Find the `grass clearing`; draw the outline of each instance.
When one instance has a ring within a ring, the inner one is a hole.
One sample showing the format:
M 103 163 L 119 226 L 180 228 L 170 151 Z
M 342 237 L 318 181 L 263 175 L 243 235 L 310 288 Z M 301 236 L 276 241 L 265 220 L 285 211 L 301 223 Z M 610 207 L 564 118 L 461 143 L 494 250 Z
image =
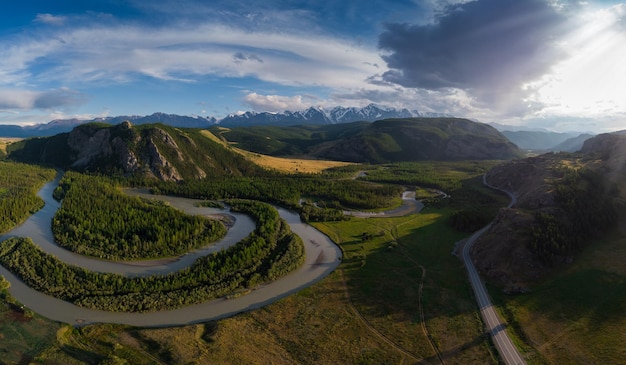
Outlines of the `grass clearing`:
M 418 299 L 421 264 L 426 270 L 422 300 L 425 316 L 426 326 L 436 345 L 448 364 L 463 364 L 487 361 L 492 358 L 487 340 L 482 334 L 482 327 L 462 262 L 451 254 L 454 243 L 465 236 L 451 230 L 446 223 L 450 210 L 427 210 L 421 214 L 397 218 L 380 218 L 354 219 L 349 222 L 338 222 L 314 224 L 341 245 L 344 251 L 343 269 L 347 279 L 354 305 L 372 326 L 413 353 L 422 354 L 430 361 L 438 361 L 422 331 L 418 311 Z M 373 237 L 364 241 L 362 237 Z
M 210 139 L 226 146 L 233 151 L 244 156 L 249 160 L 267 169 L 272 169 L 287 173 L 308 173 L 310 174 L 317 173 L 330 168 L 351 165 L 354 163 L 334 161 L 285 158 L 276 157 L 250 152 L 233 146 L 221 140 L 208 130 L 202 130 L 201 133 Z
M 588 245 L 570 266 L 560 270 L 533 288 L 533 292 L 517 296 L 507 296 L 496 293 L 492 293 L 502 311 L 506 314 L 510 323 L 515 322 L 523 331 L 519 334 L 535 352 L 531 363 L 542 364 L 626 364 L 626 330 L 626 268 L 623 263 L 626 256 L 626 238 L 621 234 L 615 233 L 610 238 Z
M 15 364 L 30 363 L 49 347 L 55 343 L 55 334 L 62 325 L 48 320 L 38 315 L 30 313 L 24 311 L 19 304 L 12 304 L 12 300 L 6 300 L 6 292 L 1 294 L 2 298 L 0 302 L 0 359 L 3 364 Z

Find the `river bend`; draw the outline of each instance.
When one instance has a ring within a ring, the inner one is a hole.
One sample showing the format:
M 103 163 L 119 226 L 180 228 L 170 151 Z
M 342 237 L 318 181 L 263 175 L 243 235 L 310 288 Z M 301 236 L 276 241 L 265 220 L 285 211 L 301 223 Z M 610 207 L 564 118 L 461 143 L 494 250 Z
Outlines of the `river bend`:
M 341 250 L 324 234 L 301 221 L 298 214 L 278 207 L 279 214 L 290 226 L 292 231 L 302 238 L 305 248 L 305 262 L 300 268 L 277 280 L 256 287 L 249 294 L 232 299 L 222 298 L 173 310 L 141 313 L 112 312 L 83 308 L 39 292 L 29 287 L 2 266 L 0 272 L 11 284 L 9 291 L 17 300 L 32 310 L 50 319 L 75 325 L 84 325 L 92 323 L 116 323 L 147 327 L 155 327 L 194 324 L 224 318 L 243 312 L 263 307 L 313 284 L 327 276 L 339 265 L 341 258 Z M 45 201 L 45 206 L 22 224 L 0 237 L 1 241 L 13 236 L 29 237 L 43 250 L 54 255 L 64 262 L 94 271 L 120 273 L 131 276 L 138 276 L 170 273 L 191 265 L 197 258 L 233 245 L 250 234 L 254 230 L 255 224 L 251 218 L 243 214 L 228 212 L 219 209 L 194 206 L 200 200 L 166 196 L 149 196 L 166 201 L 172 206 L 182 210 L 189 214 L 229 214 L 235 217 L 235 224 L 223 239 L 208 247 L 192 251 L 178 258 L 135 262 L 116 262 L 96 259 L 76 254 L 60 247 L 54 242 L 51 229 L 51 219 L 61 205 L 52 198 L 52 193 L 60 181 L 61 173 L 54 180 L 46 184 L 37 194 Z M 145 195 L 145 193 L 132 190 L 131 195 Z

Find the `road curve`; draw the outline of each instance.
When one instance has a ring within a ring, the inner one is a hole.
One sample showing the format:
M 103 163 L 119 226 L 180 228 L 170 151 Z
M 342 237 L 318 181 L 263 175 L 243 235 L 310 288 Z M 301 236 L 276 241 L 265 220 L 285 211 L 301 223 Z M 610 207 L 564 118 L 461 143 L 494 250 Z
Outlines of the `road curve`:
M 471 284 L 473 288 L 480 311 L 482 317 L 488 331 L 504 363 L 508 365 L 515 365 L 526 364 L 506 332 L 505 326 L 501 321 L 492 304 L 486 288 L 479 275 L 471 259 L 470 254 L 471 248 L 477 239 L 492 226 L 493 222 L 473 234 L 465 244 L 462 250 L 462 258 L 467 269 Z M 517 201 L 515 195 L 510 192 L 492 186 L 486 183 L 486 174 L 483 178 L 483 183 L 490 188 L 502 191 L 510 195 L 511 201 L 508 206 L 510 209 Z
M 203 303 L 172 310 L 143 313 L 111 312 L 80 307 L 37 291 L 25 285 L 22 281 L 0 265 L 0 272 L 11 284 L 9 291 L 13 297 L 30 309 L 50 319 L 79 326 L 95 323 L 115 323 L 146 327 L 159 327 L 194 324 L 224 318 L 265 306 L 294 293 L 315 283 L 327 276 L 338 266 L 341 260 L 341 250 L 324 234 L 301 221 L 298 214 L 282 209 L 278 209 L 280 215 L 290 226 L 292 231 L 302 238 L 305 248 L 305 262 L 300 268 L 281 278 L 257 287 L 247 294 L 233 299 L 220 298 Z M 37 237 L 39 231 L 49 229 L 50 221 L 35 214 L 26 221 L 36 220 L 30 232 Z M 55 180 L 40 190 L 40 195 L 46 202 L 50 201 L 52 191 L 59 181 Z M 176 265 L 176 261 L 165 265 Z M 42 249 L 46 250 L 47 245 L 42 245 Z

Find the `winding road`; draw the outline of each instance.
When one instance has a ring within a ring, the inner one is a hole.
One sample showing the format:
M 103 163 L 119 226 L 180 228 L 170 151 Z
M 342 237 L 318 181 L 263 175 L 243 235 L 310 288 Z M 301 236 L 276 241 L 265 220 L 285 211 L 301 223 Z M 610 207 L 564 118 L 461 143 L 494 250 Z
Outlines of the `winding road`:
M 27 286 L 18 278 L 0 265 L 0 272 L 11 284 L 9 291 L 13 297 L 30 309 L 50 319 L 79 326 L 95 323 L 115 323 L 146 327 L 160 327 L 200 323 L 223 318 L 262 307 L 292 294 L 317 282 L 331 273 L 341 262 L 341 250 L 324 234 L 301 221 L 298 214 L 279 208 L 279 214 L 290 226 L 292 231 L 302 238 L 305 248 L 305 263 L 298 269 L 279 279 L 254 288 L 250 293 L 233 299 L 222 298 L 173 310 L 141 313 L 112 312 L 83 308 L 39 292 Z M 120 272 L 129 275 L 143 275 L 162 274 L 179 270 L 181 265 L 189 265 L 194 261 L 186 255 L 170 260 L 160 260 L 152 262 L 121 263 L 89 258 L 74 254 L 54 244 L 51 231 L 51 220 L 59 205 L 51 196 L 60 179 L 59 175 L 55 180 L 45 185 L 38 194 L 46 203 L 43 208 L 10 232 L 0 237 L 0 241 L 16 235 L 31 237 L 36 244 L 45 251 L 54 254 L 61 260 L 101 272 Z M 244 222 L 243 228 L 236 223 L 227 236 L 235 239 L 239 236 L 248 234 L 245 222 L 246 219 L 254 224 L 249 217 L 238 215 L 236 220 Z M 192 210 L 191 214 L 208 214 L 215 211 L 210 208 L 198 208 L 192 203 L 198 200 L 175 198 L 181 204 Z M 210 253 L 211 249 L 207 249 L 191 255 Z M 225 247 L 225 243 L 221 241 L 216 243 L 217 247 Z M 170 197 L 154 196 L 153 197 L 170 201 Z
M 480 277 L 476 269 L 470 256 L 471 249 L 476 240 L 486 231 L 492 226 L 493 222 L 473 234 L 465 244 L 462 250 L 462 258 L 464 263 L 467 268 L 471 284 L 473 288 L 483 321 L 504 363 L 508 365 L 517 365 L 526 364 L 519 352 L 511 340 L 506 332 L 506 327 L 501 321 L 490 299 L 485 286 Z M 517 200 L 514 194 L 508 191 L 497 188 L 488 184 L 484 175 L 483 178 L 483 183 L 490 188 L 507 193 L 511 199 L 508 208 L 516 204 Z

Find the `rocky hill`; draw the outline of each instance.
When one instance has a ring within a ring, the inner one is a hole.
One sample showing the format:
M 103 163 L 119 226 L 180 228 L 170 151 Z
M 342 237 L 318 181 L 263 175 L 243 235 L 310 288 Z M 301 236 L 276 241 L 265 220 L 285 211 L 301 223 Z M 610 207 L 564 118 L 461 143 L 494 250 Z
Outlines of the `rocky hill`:
M 626 181 L 626 131 L 622 131 L 606 134 L 602 134 L 590 139 L 586 140 L 580 152 L 590 155 L 594 155 L 600 158 L 602 162 L 599 164 L 598 169 L 601 170 L 609 182 L 616 185 L 620 190 L 621 196 L 626 199 L 626 187 L 624 182 Z
M 305 155 L 309 157 L 354 162 L 380 163 L 400 161 L 430 160 L 509 159 L 522 156 L 520 150 L 494 128 L 488 125 L 458 118 L 402 118 L 381 120 L 371 123 L 355 123 L 321 126 L 234 128 L 226 132 L 222 131 L 221 135 L 231 142 L 235 142 L 241 147 L 255 152 L 276 155 Z
M 574 260 L 579 251 L 615 224 L 623 210 L 624 180 L 614 179 L 613 174 L 626 175 L 623 161 L 626 148 L 626 138 L 618 142 L 611 137 L 601 137 L 594 142 L 585 143 L 585 154 L 547 154 L 536 157 L 508 162 L 489 171 L 486 177 L 488 183 L 498 188 L 514 193 L 518 203 L 512 208 L 501 209 L 491 228 L 476 242 L 472 254 L 477 267 L 490 282 L 503 287 L 505 291 L 524 291 L 556 267 Z M 616 143 L 604 148 L 606 138 Z M 598 149 L 607 151 L 605 155 L 598 154 Z M 621 166 L 617 166 L 614 161 L 621 159 Z
M 189 179 L 199 179 L 209 176 L 234 175 L 252 175 L 262 172 L 261 168 L 223 146 L 201 135 L 199 131 L 191 129 L 184 130 L 163 125 L 151 125 L 135 126 L 127 121 L 114 126 L 106 124 L 91 123 L 78 126 L 68 133 L 59 134 L 53 137 L 29 139 L 10 145 L 9 158 L 24 162 L 52 164 L 57 167 L 113 174 L 131 175 L 155 178 L 168 181 L 177 181 Z

